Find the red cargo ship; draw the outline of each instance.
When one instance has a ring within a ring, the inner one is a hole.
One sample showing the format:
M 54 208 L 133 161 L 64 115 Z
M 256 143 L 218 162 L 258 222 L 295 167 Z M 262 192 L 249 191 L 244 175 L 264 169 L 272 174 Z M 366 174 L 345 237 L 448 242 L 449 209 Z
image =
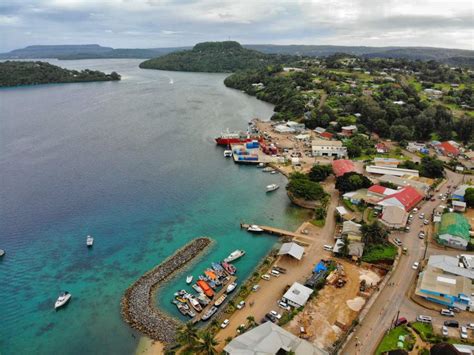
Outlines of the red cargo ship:
M 261 136 L 256 134 L 250 134 L 247 132 L 223 132 L 219 137 L 215 138 L 216 144 L 218 145 L 222 145 L 226 146 L 231 144 L 235 144 L 251 142 L 251 141 L 256 140 L 260 141 L 261 140 Z

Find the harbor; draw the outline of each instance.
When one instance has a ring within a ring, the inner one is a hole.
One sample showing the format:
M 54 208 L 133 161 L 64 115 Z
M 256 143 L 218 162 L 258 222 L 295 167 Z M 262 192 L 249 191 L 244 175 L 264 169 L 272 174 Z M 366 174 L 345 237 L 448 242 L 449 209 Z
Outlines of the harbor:
M 309 238 L 305 235 L 300 233 L 293 232 L 278 228 L 269 226 L 258 225 L 258 226 L 263 232 L 281 237 L 300 238 L 304 239 L 308 239 Z M 244 223 L 240 223 L 240 228 L 248 230 L 251 226 L 255 226 L 253 225 Z

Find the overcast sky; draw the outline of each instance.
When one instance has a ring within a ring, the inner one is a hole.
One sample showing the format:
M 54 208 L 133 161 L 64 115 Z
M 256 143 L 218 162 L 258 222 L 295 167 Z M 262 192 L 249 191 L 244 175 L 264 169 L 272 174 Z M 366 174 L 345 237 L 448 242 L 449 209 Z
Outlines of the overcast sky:
M 474 0 L 271 0 L 104 0 L 0 0 L 0 52 L 35 44 L 84 44 L 97 43 L 105 46 L 133 48 L 169 47 L 193 45 L 198 42 L 232 39 L 245 44 L 320 44 L 386 46 L 396 45 L 411 46 L 429 46 L 470 49 L 474 50 Z

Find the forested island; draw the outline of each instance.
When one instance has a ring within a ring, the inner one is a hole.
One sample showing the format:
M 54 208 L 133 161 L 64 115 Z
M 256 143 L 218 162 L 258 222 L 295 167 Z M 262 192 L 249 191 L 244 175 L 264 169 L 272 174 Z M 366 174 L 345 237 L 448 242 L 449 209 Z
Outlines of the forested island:
M 139 68 L 150 69 L 155 69 L 177 71 L 200 72 L 233 72 L 253 68 L 266 68 L 268 65 L 281 64 L 291 61 L 294 57 L 289 55 L 269 54 L 265 54 L 257 51 L 244 48 L 238 42 L 232 41 L 225 41 L 223 42 L 205 42 L 197 44 L 190 50 L 175 52 L 156 58 L 151 59 L 141 63 Z
M 113 81 L 120 80 L 121 76 L 115 72 L 108 74 L 99 71 L 95 71 L 87 69 L 81 71 L 65 69 L 46 62 L 36 61 L 8 61 L 0 63 L 0 87 L 8 87 L 26 85 L 33 85 L 53 83 L 93 82 L 96 81 Z

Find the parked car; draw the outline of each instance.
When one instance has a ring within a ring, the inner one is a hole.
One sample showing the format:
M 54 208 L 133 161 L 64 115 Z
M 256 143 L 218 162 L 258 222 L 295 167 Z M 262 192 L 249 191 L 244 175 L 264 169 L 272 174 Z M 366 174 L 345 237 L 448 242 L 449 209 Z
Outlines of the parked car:
M 453 317 L 455 316 L 454 312 L 448 309 L 442 309 L 440 312 L 440 314 L 444 316 Z
M 411 211 L 415 214 L 418 212 L 418 208 L 415 208 Z
M 418 315 L 416 319 L 418 322 L 427 323 L 431 323 L 432 321 L 432 317 L 423 315 Z
M 266 318 L 273 323 L 276 323 L 277 322 L 277 318 L 272 315 L 271 313 L 267 313 L 265 316 L 265 318 Z
M 273 310 L 271 310 L 270 313 L 272 315 L 278 319 L 279 319 L 283 316 L 281 314 Z
M 260 289 L 260 285 L 257 284 L 252 287 L 252 291 L 256 292 Z
M 281 308 L 286 309 L 284 310 L 289 310 L 291 309 L 289 305 L 283 301 L 279 300 L 278 302 L 278 306 Z
M 395 326 L 399 326 L 407 323 L 407 319 L 405 317 L 401 317 L 397 319 L 395 323 Z
M 424 213 L 420 213 L 419 216 L 420 219 L 424 219 L 425 215 Z
M 418 235 L 418 236 L 420 239 L 424 239 L 425 237 L 425 232 L 424 231 L 420 231 Z
M 444 324 L 442 327 L 442 334 L 445 338 L 446 337 L 449 335 L 448 329 Z
M 459 322 L 455 320 L 446 320 L 444 323 L 445 326 L 449 327 L 458 328 L 459 326 Z
M 429 225 L 430 221 L 427 219 L 426 219 L 423 221 L 424 225 Z
M 412 269 L 417 270 L 419 266 L 419 262 L 414 262 L 412 266 Z
M 329 245 L 324 245 L 323 248 L 324 250 L 329 251 L 333 251 L 333 246 Z
M 220 327 L 223 329 L 227 327 L 230 322 L 229 319 L 225 319 L 221 324 Z
M 265 274 L 261 276 L 262 279 L 268 281 L 270 280 L 270 275 L 266 274 Z
M 460 331 L 460 335 L 461 339 L 465 340 L 468 339 L 467 328 L 463 326 L 462 326 Z
M 468 323 L 467 325 L 466 323 L 466 328 L 473 330 L 474 330 L 474 323 Z
M 393 242 L 398 246 L 401 246 L 402 244 L 401 240 L 398 238 L 394 238 Z
M 245 304 L 246 304 L 245 301 L 244 302 L 243 300 L 239 302 L 236 307 L 237 309 L 241 309 L 244 308 Z

